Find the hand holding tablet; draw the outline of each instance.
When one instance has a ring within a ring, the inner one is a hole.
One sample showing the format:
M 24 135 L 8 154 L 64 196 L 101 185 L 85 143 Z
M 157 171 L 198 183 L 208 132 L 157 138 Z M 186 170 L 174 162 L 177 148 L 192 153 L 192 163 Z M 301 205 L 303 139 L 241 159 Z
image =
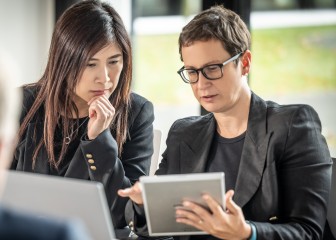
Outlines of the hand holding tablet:
M 159 176 L 144 176 L 140 178 L 141 187 L 149 234 L 152 236 L 181 235 L 192 235 L 207 234 L 207 233 L 188 225 L 176 222 L 176 209 L 180 208 L 188 211 L 188 207 L 182 205 L 183 201 L 189 201 L 200 205 L 208 209 L 208 207 L 202 197 L 203 194 L 208 194 L 211 196 L 224 208 L 225 201 L 224 198 L 225 192 L 224 173 L 197 173 L 193 174 L 183 174 Z

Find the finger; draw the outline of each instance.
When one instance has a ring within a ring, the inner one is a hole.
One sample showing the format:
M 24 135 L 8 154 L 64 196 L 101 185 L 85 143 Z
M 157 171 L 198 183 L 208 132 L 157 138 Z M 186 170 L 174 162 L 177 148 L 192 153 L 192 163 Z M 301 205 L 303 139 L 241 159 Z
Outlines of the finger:
M 186 209 L 183 207 L 179 207 L 177 208 L 176 209 L 176 213 L 175 218 L 176 216 L 176 222 L 187 224 L 203 230 L 204 224 L 204 220 L 199 216 L 193 212 L 188 209 Z
M 97 100 L 103 103 L 110 111 L 114 111 L 114 108 L 111 103 L 109 99 L 104 95 L 99 98 Z
M 122 189 L 118 190 L 118 194 L 123 197 L 128 197 L 135 203 L 141 205 L 143 204 L 142 192 L 140 184 L 135 184 L 134 186 L 130 188 Z
M 241 208 L 237 205 L 235 203 L 233 200 L 234 191 L 233 190 L 229 190 L 226 194 L 225 196 L 226 202 L 226 206 L 228 211 L 234 215 L 237 215 L 239 213 L 240 209 Z
M 205 227 L 204 222 L 200 220 L 195 222 L 195 221 L 190 220 L 190 219 L 178 217 L 177 219 L 176 217 L 176 222 L 186 224 L 194 227 L 202 231 L 205 231 Z
M 223 215 L 224 211 L 222 207 L 214 198 L 207 194 L 204 194 L 202 197 L 210 209 L 212 213 L 212 214 L 217 215 Z
M 90 106 L 90 107 L 93 106 L 98 105 L 102 107 L 103 111 L 103 115 L 107 117 L 108 118 L 113 118 L 114 114 L 115 114 L 115 110 L 111 103 L 106 98 L 101 96 L 102 97 L 98 98 L 94 101 L 92 103 Z
M 133 194 L 141 194 L 142 192 L 141 187 L 138 181 L 137 183 L 136 183 L 131 187 L 123 189 L 118 190 L 118 193 L 120 196 L 127 197 Z
M 124 188 L 126 189 L 122 189 L 118 190 L 118 195 L 122 197 L 129 197 L 133 192 L 132 188 Z
M 95 102 L 98 101 L 105 105 L 111 112 L 114 112 L 115 110 L 108 98 L 104 95 L 100 96 L 97 96 L 91 99 L 88 103 L 90 105 Z
M 101 96 L 95 96 L 89 100 L 87 104 L 90 105 L 98 98 Z
M 188 201 L 183 201 L 183 206 L 196 216 L 196 217 L 192 218 L 196 221 L 195 222 L 199 221 L 199 219 L 203 219 L 205 221 L 210 221 L 211 215 L 210 217 L 210 213 L 207 209 L 200 205 L 196 203 Z
M 102 119 L 104 120 L 111 117 L 112 114 L 111 113 L 106 107 L 106 106 L 99 101 L 95 101 L 95 102 L 91 104 L 89 108 L 89 113 L 91 108 L 95 113 L 98 119 Z
M 175 208 L 175 213 L 177 218 L 186 218 L 194 222 L 198 222 L 200 219 L 201 218 L 190 209 L 187 208 L 183 206 L 178 206 L 176 207 Z
M 232 190 L 228 190 L 225 195 L 225 201 L 228 201 L 228 199 L 233 197 L 234 193 L 234 191 Z

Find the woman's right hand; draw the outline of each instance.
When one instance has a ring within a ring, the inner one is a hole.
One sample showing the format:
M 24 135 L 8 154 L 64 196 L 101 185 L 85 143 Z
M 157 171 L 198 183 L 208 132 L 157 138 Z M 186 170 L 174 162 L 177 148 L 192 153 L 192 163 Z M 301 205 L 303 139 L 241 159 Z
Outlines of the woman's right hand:
M 100 95 L 102 96 L 97 96 L 92 98 L 88 103 L 89 107 L 89 117 L 90 119 L 88 123 L 88 129 L 87 134 L 89 139 L 91 140 L 95 139 L 98 135 L 106 129 L 109 128 L 114 117 L 115 113 L 115 109 L 112 105 L 109 100 L 105 95 Z
M 136 182 L 133 186 L 129 188 L 123 189 L 118 190 L 118 195 L 122 197 L 128 197 L 134 202 L 139 205 L 141 205 L 143 204 L 142 191 L 141 186 L 139 182 Z

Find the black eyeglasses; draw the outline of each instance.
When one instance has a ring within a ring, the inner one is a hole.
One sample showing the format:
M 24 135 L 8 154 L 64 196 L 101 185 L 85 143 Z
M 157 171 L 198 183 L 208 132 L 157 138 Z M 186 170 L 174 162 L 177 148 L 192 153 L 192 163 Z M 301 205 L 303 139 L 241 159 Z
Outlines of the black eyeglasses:
M 183 67 L 179 70 L 177 72 L 181 77 L 184 82 L 192 84 L 198 82 L 199 76 L 199 72 L 201 72 L 206 79 L 211 80 L 215 80 L 221 78 L 223 75 L 223 67 L 227 64 L 237 59 L 241 56 L 242 52 L 219 64 L 214 64 L 208 65 L 202 68 L 196 69 L 194 69 L 190 68 L 190 69 Z

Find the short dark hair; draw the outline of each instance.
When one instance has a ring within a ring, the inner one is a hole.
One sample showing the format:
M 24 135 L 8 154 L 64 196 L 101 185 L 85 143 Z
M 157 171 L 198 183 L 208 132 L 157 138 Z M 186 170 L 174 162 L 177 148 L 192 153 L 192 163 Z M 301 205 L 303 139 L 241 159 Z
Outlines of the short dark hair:
M 194 17 L 182 30 L 179 37 L 179 51 L 181 60 L 183 61 L 183 59 L 181 51 L 182 47 L 191 45 L 196 41 L 206 41 L 212 39 L 216 39 L 220 41 L 227 52 L 232 56 L 245 51 L 249 49 L 250 47 L 251 38 L 250 33 L 246 25 L 240 17 L 234 12 L 219 5 L 217 5 L 205 10 Z

